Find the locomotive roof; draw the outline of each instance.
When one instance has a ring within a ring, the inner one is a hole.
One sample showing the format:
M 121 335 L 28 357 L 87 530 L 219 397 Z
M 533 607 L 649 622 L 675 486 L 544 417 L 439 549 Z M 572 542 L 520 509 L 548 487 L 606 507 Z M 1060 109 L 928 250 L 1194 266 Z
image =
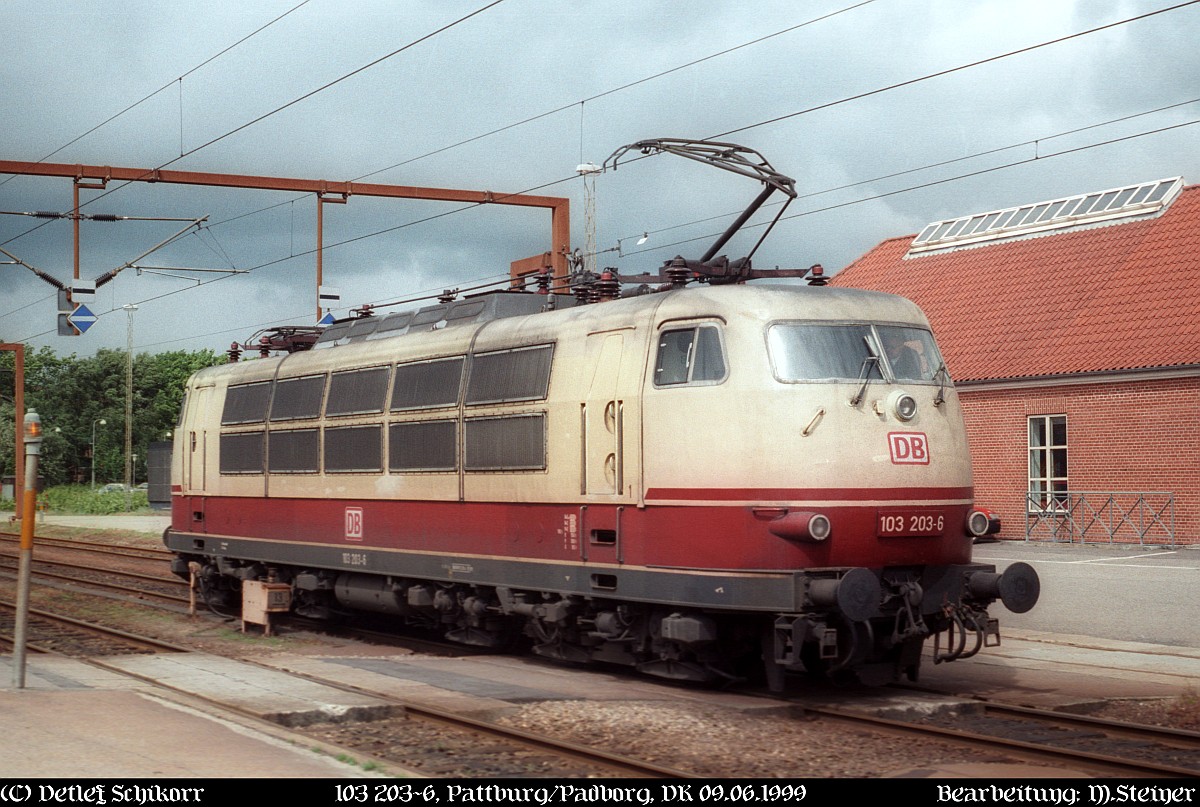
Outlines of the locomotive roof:
M 859 289 L 794 285 L 740 285 L 698 286 L 578 306 L 573 298 L 559 299 L 557 310 L 541 312 L 547 297 L 528 293 L 497 295 L 501 302 L 471 305 L 469 313 L 455 317 L 454 304 L 433 306 L 401 314 L 405 325 L 385 329 L 394 315 L 380 318 L 355 334 L 354 327 L 365 320 L 340 323 L 343 332 L 334 339 L 323 338 L 316 349 L 262 359 L 254 359 L 203 370 L 196 377 L 228 376 L 229 384 L 274 377 L 281 362 L 280 375 L 290 376 L 395 360 L 397 351 L 412 360 L 542 342 L 645 322 L 705 318 L 769 321 L 780 320 L 875 321 L 928 325 L 925 317 L 914 303 L 896 295 Z M 480 303 L 481 297 L 456 302 Z

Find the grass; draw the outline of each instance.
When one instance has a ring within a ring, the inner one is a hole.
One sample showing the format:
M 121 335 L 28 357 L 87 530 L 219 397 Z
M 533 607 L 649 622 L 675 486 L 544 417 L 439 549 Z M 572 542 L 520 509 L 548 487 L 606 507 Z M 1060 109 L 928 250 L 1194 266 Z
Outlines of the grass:
M 1189 685 L 1170 707 L 1172 715 L 1178 723 L 1194 730 L 1200 729 L 1200 695 L 1194 685 Z
M 122 513 L 126 512 L 127 495 L 123 492 L 100 493 L 86 485 L 63 485 L 47 488 L 38 495 L 38 506 L 49 512 L 60 514 L 102 515 Z M 140 512 L 148 510 L 149 506 L 146 490 L 133 490 L 130 499 L 131 512 Z M 14 502 L 10 499 L 2 499 L 0 503 L 0 510 L 14 511 Z

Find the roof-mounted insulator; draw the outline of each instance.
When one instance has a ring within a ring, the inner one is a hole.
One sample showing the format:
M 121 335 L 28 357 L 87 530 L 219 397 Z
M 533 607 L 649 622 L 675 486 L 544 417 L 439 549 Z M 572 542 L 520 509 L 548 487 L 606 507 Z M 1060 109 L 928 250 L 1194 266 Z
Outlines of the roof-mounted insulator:
M 809 270 L 808 285 L 813 286 L 825 286 L 828 282 L 828 278 L 824 273 L 823 265 L 815 264 Z
M 351 310 L 352 316 L 356 318 L 364 318 L 373 316 L 373 306 L 370 304 L 365 304 L 357 308 Z M 444 299 L 443 302 L 447 302 Z
M 620 294 L 620 283 L 615 269 L 608 267 L 603 270 L 594 285 L 597 301 L 606 301 L 618 298 Z
M 572 293 L 577 299 L 580 304 L 587 304 L 595 302 L 596 298 L 594 294 L 594 286 L 596 279 L 595 275 L 590 272 L 582 271 L 577 275 L 575 280 L 572 285 Z
M 240 359 L 242 352 L 242 348 L 237 342 L 233 342 L 227 352 L 229 363 L 237 363 Z
M 552 278 L 551 271 L 548 267 L 544 267 L 536 274 L 536 284 L 537 288 L 536 293 L 540 295 L 549 295 Z
M 681 256 L 677 256 L 665 264 L 665 274 L 668 278 L 672 288 L 683 288 L 692 277 L 692 273 L 687 265 L 687 261 Z

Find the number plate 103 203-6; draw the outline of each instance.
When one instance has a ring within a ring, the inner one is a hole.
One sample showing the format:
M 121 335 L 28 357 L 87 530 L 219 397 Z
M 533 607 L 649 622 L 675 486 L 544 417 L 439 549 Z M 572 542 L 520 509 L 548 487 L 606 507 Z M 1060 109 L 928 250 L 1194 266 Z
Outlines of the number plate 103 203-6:
M 877 537 L 909 537 L 934 536 L 942 534 L 946 521 L 944 513 L 938 510 L 892 509 L 888 510 L 879 510 L 877 516 Z

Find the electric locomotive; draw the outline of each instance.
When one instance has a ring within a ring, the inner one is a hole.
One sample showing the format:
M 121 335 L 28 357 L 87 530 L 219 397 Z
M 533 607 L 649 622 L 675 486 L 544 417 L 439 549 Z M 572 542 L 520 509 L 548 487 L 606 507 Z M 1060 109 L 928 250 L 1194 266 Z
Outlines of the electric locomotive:
M 197 574 L 209 602 L 236 608 L 246 581 L 268 581 L 286 590 L 293 611 L 316 617 L 364 610 L 438 630 L 454 641 L 494 648 L 523 644 L 539 655 L 572 662 L 611 662 L 672 679 L 709 682 L 756 676 L 778 689 L 796 671 L 876 683 L 917 676 L 925 640 L 935 636 L 935 661 L 966 657 L 999 640 L 998 622 L 986 610 L 997 599 L 1016 613 L 1031 609 L 1038 598 L 1038 575 L 1025 563 L 997 570 L 971 560 L 973 538 L 987 531 L 987 515 L 974 509 L 967 442 L 959 400 L 925 317 L 912 302 L 892 295 L 826 287 L 818 277 L 808 285 L 755 285 L 749 263 L 706 258 L 669 262 L 664 290 L 587 304 L 580 297 L 513 291 L 487 293 L 409 312 L 344 321 L 326 329 L 309 349 L 202 370 L 190 379 L 172 459 L 174 515 L 164 538 L 180 575 Z

